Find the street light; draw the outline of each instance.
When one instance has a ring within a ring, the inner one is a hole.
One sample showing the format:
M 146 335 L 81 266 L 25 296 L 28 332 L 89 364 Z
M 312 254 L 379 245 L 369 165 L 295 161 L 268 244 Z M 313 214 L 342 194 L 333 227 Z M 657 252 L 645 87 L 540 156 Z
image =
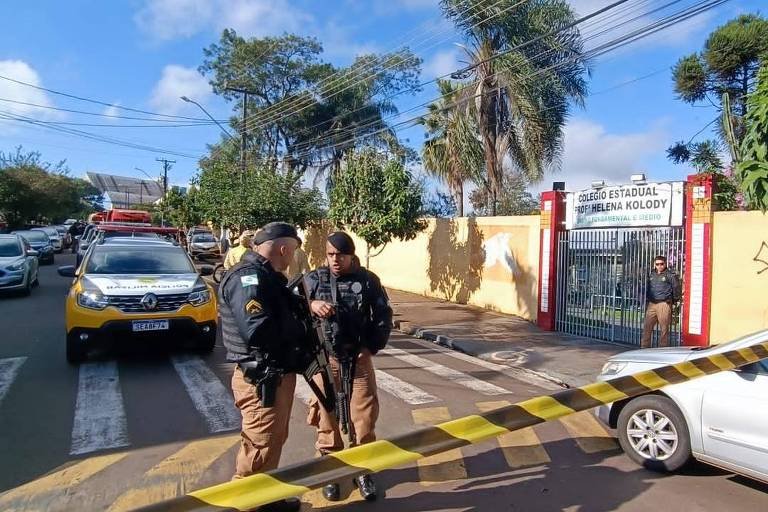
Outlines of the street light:
M 228 130 L 218 121 L 201 105 L 197 102 L 191 99 L 186 96 L 181 96 L 180 99 L 186 102 L 194 104 L 204 112 L 208 117 L 210 119 L 232 140 L 236 140 Z

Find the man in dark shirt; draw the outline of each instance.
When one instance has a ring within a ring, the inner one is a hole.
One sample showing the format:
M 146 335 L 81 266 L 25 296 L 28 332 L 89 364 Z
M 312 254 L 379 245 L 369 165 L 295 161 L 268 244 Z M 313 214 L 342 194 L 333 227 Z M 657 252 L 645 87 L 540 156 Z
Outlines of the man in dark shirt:
M 654 327 L 658 323 L 660 332 L 659 339 L 659 346 L 667 347 L 670 343 L 669 336 L 672 319 L 672 305 L 680 301 L 681 292 L 679 279 L 672 271 L 667 268 L 667 259 L 663 256 L 655 256 L 654 261 L 654 269 L 648 277 L 646 288 L 646 300 L 647 304 L 641 343 L 642 348 L 650 347 Z

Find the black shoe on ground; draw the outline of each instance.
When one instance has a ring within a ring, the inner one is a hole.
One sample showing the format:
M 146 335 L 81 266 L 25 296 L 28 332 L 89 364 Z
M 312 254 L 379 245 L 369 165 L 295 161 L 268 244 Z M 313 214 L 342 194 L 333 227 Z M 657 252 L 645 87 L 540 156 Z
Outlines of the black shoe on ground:
M 323 487 L 322 493 L 325 499 L 332 502 L 340 501 L 341 498 L 340 493 L 340 487 L 338 483 L 333 483 L 327 485 Z
M 360 491 L 362 497 L 367 501 L 373 501 L 377 499 L 377 494 L 376 487 L 371 475 L 363 475 L 354 479 L 354 481 Z
M 294 497 L 281 500 L 264 505 L 256 509 L 257 512 L 298 512 L 301 507 L 301 501 L 297 498 Z

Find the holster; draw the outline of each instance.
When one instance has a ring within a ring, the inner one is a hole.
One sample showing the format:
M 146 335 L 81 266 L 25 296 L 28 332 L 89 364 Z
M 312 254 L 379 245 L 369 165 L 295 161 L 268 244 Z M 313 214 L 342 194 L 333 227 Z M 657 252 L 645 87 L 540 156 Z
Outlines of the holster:
M 237 362 L 237 364 L 243 374 L 244 380 L 255 387 L 258 395 L 263 407 L 273 407 L 276 399 L 276 392 L 282 378 L 282 371 L 276 367 L 270 366 L 268 362 L 263 360 Z

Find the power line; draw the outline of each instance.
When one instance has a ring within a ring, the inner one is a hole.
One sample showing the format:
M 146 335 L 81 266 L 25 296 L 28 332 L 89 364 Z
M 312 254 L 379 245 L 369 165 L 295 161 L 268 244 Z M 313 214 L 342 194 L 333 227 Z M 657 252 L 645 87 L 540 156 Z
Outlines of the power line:
M 72 99 L 97 104 L 108 107 L 149 115 L 174 119 L 181 119 L 195 121 L 209 121 L 204 119 L 173 115 L 168 114 L 164 114 L 133 108 L 80 96 L 51 89 L 39 86 L 9 77 L 0 75 L 0 79 L 21 85 Z

